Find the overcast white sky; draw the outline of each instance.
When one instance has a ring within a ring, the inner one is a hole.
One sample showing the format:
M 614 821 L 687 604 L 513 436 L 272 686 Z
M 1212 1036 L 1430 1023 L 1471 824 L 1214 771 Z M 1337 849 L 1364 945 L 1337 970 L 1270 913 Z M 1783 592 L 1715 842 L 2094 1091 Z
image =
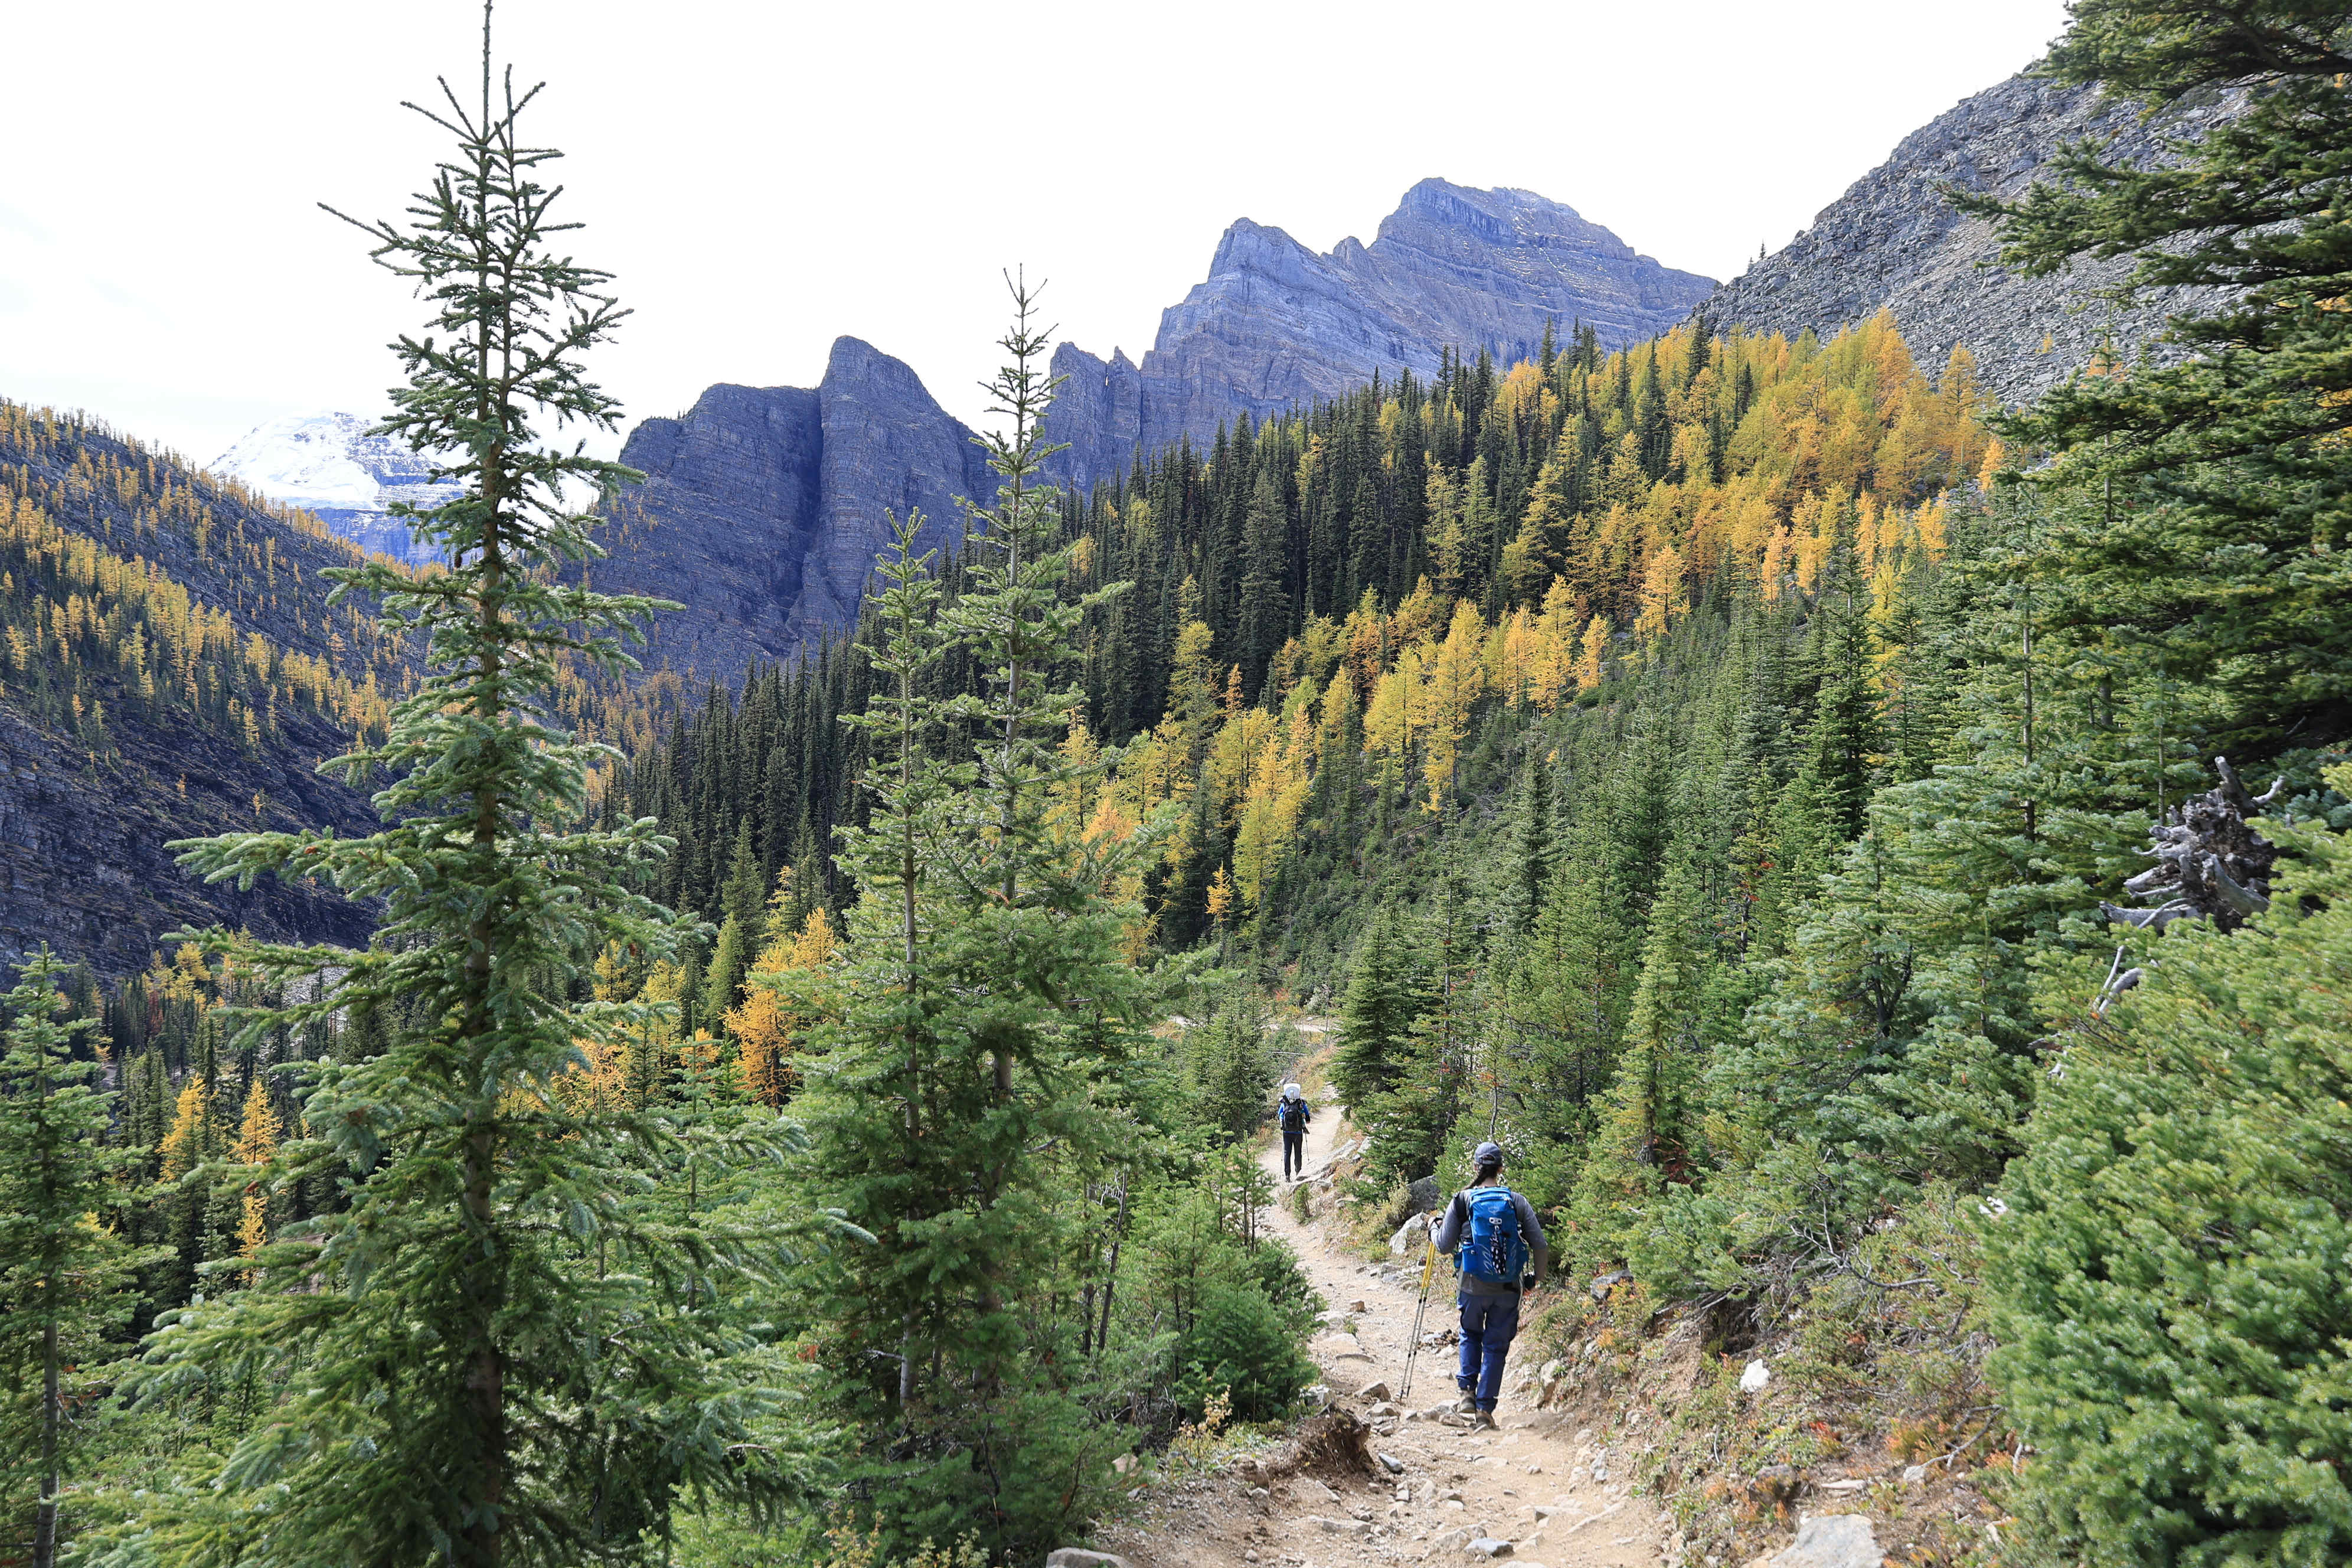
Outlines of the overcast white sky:
M 581 258 L 612 268 L 636 314 L 597 366 L 635 417 L 680 411 L 710 382 L 814 385 L 834 337 L 853 333 L 912 363 L 951 412 L 975 419 L 1003 312 L 999 268 L 1021 261 L 1050 279 L 1049 316 L 1090 350 L 1149 348 L 1161 310 L 1202 278 L 1222 227 L 1245 215 L 1324 250 L 1349 233 L 1364 240 L 1420 177 L 1528 188 L 1569 204 L 1665 264 L 1722 278 L 1789 238 L 1912 129 L 2030 62 L 2064 25 L 2061 0 L 1701 0 L 1394 5 L 1366 0 L 1092 0 L 1011 5 L 503 0 L 499 46 L 528 79 L 547 79 L 536 137 L 562 147 Z M 264 417 L 325 409 L 375 413 L 394 367 L 383 343 L 417 316 L 398 282 L 370 268 L 362 239 L 315 207 L 323 199 L 364 216 L 394 213 L 430 167 L 438 135 L 396 105 L 475 71 L 479 11 L 475 0 L 81 1 L 11 9 L 0 208 L 0 396 L 87 409 L 205 461 Z

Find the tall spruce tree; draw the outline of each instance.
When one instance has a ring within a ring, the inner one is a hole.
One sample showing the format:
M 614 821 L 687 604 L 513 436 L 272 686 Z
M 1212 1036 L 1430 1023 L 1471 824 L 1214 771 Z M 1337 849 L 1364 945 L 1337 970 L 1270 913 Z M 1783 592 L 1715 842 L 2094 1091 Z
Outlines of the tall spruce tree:
M 2244 105 L 2189 139 L 2168 135 L 2160 112 L 2152 122 L 2172 155 L 2133 165 L 2096 141 L 2068 148 L 2054 174 L 2015 200 L 1960 192 L 1959 205 L 2000 225 L 2006 261 L 2031 274 L 2056 273 L 2082 255 L 2137 258 L 2118 295 L 2183 286 L 2212 289 L 2211 304 L 2174 318 L 2174 336 L 2199 352 L 2181 363 L 2105 366 L 2057 388 L 2014 425 L 2017 435 L 2058 455 L 2053 479 L 2098 500 L 2050 538 L 2045 574 L 2063 592 L 2051 621 L 2088 642 L 2122 641 L 2172 679 L 2189 674 L 2226 700 L 2213 721 L 2213 743 L 2249 756 L 2325 746 L 2352 733 L 2352 637 L 2340 605 L 2352 595 L 2352 496 L 2344 443 L 2352 420 L 2352 58 L 2342 5 L 2314 0 L 2178 5 L 2169 0 L 2077 0 L 2069 29 L 2040 69 L 2064 82 L 2098 84 L 2160 111 L 2195 94 L 2242 93 Z
M 966 593 L 940 612 L 908 519 L 881 569 L 884 692 L 857 723 L 877 746 L 872 820 L 845 837 L 844 866 L 860 889 L 799 1104 L 814 1140 L 805 1179 L 877 1241 L 834 1254 L 807 1283 L 840 1408 L 892 1436 L 871 1449 L 854 1486 L 860 1520 L 896 1544 L 979 1532 L 994 1551 L 1033 1556 L 1098 1504 L 1110 1455 L 1129 1439 L 1098 1423 L 1082 1398 L 1085 1327 L 1068 1286 L 1095 1234 L 1072 1195 L 1113 1186 L 1106 1176 L 1134 1151 L 1118 1070 L 1139 1048 L 1157 986 L 1122 956 L 1141 911 L 1128 899 L 1157 833 L 1106 834 L 1054 810 L 1055 790 L 1104 765 L 1059 752 L 1084 698 L 1060 682 L 1078 663 L 1074 636 L 1093 596 L 1066 593 L 1072 552 L 1052 547 L 1059 515 L 1040 474 L 1051 448 L 1038 433 L 1051 395 L 1031 290 L 1016 282 L 1007 364 L 990 386 L 1009 427 L 984 441 L 1001 485 L 996 506 L 970 519 Z M 982 689 L 952 699 L 927 695 L 919 677 L 934 661 L 977 666 Z
M 1552 857 L 1552 790 L 1549 760 L 1542 751 L 1533 751 L 1529 756 L 1522 776 L 1516 818 L 1511 829 L 1507 880 L 1499 892 L 1500 914 L 1507 933 L 1523 937 L 1530 932 L 1542 904 Z
M 36 1568 L 53 1568 L 62 1538 L 60 1513 L 63 1485 L 95 1424 L 73 1413 L 92 1404 L 104 1341 L 128 1322 L 133 1304 L 133 1282 L 148 1254 L 121 1234 L 117 1223 L 131 1190 L 123 1179 L 139 1166 L 145 1151 L 109 1143 L 114 1094 L 101 1089 L 102 1064 L 73 1048 L 89 1021 L 59 1018 L 65 1003 L 57 987 L 66 970 L 45 949 L 20 971 L 19 984 L 5 997 L 8 1021 L 5 1056 L 0 1056 L 0 1502 Z
M 2142 1563 L 2336 1563 L 2352 1554 L 2352 1495 L 2340 1464 L 2352 1438 L 2352 1006 L 2341 979 L 2352 970 L 2352 838 L 2265 824 L 2295 851 L 2266 911 L 2235 932 L 2182 920 L 2160 935 L 2133 939 L 2148 978 L 2107 1016 L 2071 1029 L 2029 1130 L 2030 1150 L 2003 1185 L 2011 1210 L 1987 1229 L 1998 1383 L 2011 1419 L 2035 1449 L 2021 1509 L 2041 1559 L 2113 1568 Z M 2352 794 L 2352 768 L 2336 767 L 2329 782 Z
M 1331 1066 L 1331 1077 L 1343 1102 L 1352 1108 L 1367 1108 L 1394 1085 L 1402 1069 L 1413 1026 L 1429 1003 L 1418 957 L 1392 909 L 1384 906 L 1375 911 L 1357 946 L 1340 1006 L 1340 1040 Z
M 1187 1035 L 1188 1065 L 1203 1124 L 1223 1142 L 1234 1142 L 1247 1137 L 1265 1121 L 1274 1069 L 1267 1046 L 1265 1009 L 1245 992 L 1224 997 L 1208 1021 Z
M 379 563 L 341 571 L 336 593 L 376 595 L 385 635 L 420 640 L 425 668 L 382 740 L 324 765 L 352 782 L 381 777 L 378 834 L 241 834 L 181 844 L 184 862 L 211 879 L 310 878 L 376 906 L 380 936 L 365 952 L 257 944 L 219 931 L 207 941 L 308 1001 L 247 1017 L 244 1040 L 353 1010 L 386 1023 L 376 1055 L 306 1066 L 305 1137 L 282 1146 L 268 1177 L 275 1188 L 332 1173 L 344 1203 L 257 1251 L 253 1289 L 195 1304 L 155 1341 L 134 1390 L 150 1396 L 261 1373 L 284 1394 L 215 1469 L 155 1499 L 150 1543 L 183 1563 L 500 1564 L 635 1559 L 683 1485 L 754 1495 L 772 1484 L 772 1467 L 743 1462 L 763 1398 L 730 1361 L 744 1342 L 709 1312 L 714 1281 L 757 1277 L 747 1249 L 641 1205 L 677 1147 L 670 1124 L 561 1092 L 584 1046 L 620 1053 L 647 1010 L 568 1000 L 608 947 L 664 958 L 674 947 L 668 914 L 629 890 L 629 878 L 663 850 L 650 819 L 589 828 L 588 769 L 612 756 L 554 722 L 551 691 L 567 664 L 611 678 L 631 667 L 624 644 L 658 604 L 566 583 L 598 551 L 565 486 L 609 489 L 635 474 L 549 442 L 563 423 L 611 430 L 619 412 L 581 363 L 624 316 L 601 274 L 560 252 L 542 168 L 558 154 L 522 141 L 520 119 L 535 96 L 493 70 L 487 7 L 478 99 L 418 110 L 455 142 L 406 223 L 365 224 L 377 258 L 431 304 L 429 330 L 394 345 L 406 374 L 383 431 L 445 466 L 462 494 L 407 521 L 449 560 L 447 572 L 415 578 Z
M 1241 580 L 1235 636 L 1245 689 L 1255 694 L 1264 683 L 1268 663 L 1281 644 L 1290 620 L 1286 584 L 1288 563 L 1286 502 L 1274 474 L 1262 469 L 1250 494 L 1242 540 Z
M 1474 1107 L 1470 1101 L 1473 1065 L 1480 1054 L 1484 1018 L 1479 1004 L 1478 936 L 1461 881 L 1449 867 L 1439 874 L 1417 935 L 1422 963 L 1420 1005 L 1406 1026 L 1386 1089 L 1351 1113 L 1371 1138 L 1367 1161 L 1370 1171 L 1391 1181 L 1410 1181 L 1442 1171 L 1457 1121 L 1473 1115 L 1482 1130 L 1489 1124 L 1491 1108 L 1483 1096 Z M 1456 852 L 1450 846 L 1444 851 L 1450 862 Z
M 1812 637 L 1818 684 L 1808 741 L 1809 763 L 1821 805 L 1841 838 L 1860 832 L 1873 787 L 1874 763 L 1881 742 L 1881 722 L 1869 625 L 1859 600 L 1857 567 L 1841 553 L 1835 586 L 1824 594 Z
M 1684 1181 L 1696 1155 L 1703 1108 L 1698 1091 L 1706 1063 L 1711 1020 L 1706 999 L 1716 955 L 1716 938 L 1695 848 L 1678 845 L 1654 901 L 1623 1029 L 1622 1051 L 1611 1091 L 1597 1110 L 1591 1154 L 1581 1170 L 1579 1229 L 1622 1235 L 1640 1229 L 1628 1222 L 1628 1211 L 1659 1196 L 1670 1182 Z
M 1567 836 L 1529 937 L 1514 951 L 1497 998 L 1505 1026 L 1515 1037 L 1520 1069 L 1514 1122 L 1527 1132 L 1528 1155 L 1517 1163 L 1517 1184 L 1539 1203 L 1566 1198 L 1599 1125 L 1599 1106 L 1614 1076 L 1633 976 L 1633 941 L 1600 825 L 1587 817 Z

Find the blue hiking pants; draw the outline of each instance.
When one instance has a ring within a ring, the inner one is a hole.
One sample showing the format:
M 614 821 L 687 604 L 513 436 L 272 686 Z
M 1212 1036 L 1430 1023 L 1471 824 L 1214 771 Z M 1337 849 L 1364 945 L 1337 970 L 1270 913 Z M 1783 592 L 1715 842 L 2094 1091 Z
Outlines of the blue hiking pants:
M 1479 1408 L 1491 1413 L 1496 1406 L 1508 1349 L 1518 1326 L 1520 1300 L 1518 1294 L 1475 1295 L 1465 1292 L 1457 1296 L 1460 1308 L 1460 1364 L 1456 1381 L 1464 1394 L 1473 1396 Z

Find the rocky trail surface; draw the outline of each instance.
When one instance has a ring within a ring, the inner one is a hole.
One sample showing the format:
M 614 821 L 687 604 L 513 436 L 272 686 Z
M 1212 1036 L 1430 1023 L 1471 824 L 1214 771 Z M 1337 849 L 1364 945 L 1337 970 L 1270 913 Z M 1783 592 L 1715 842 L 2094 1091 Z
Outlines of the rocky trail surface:
M 1267 1471 L 1247 1461 L 1188 1480 L 1171 1477 L 1142 1496 L 1138 1515 L 1102 1532 L 1102 1547 L 1135 1568 L 1230 1568 L 1255 1563 L 1302 1568 L 1408 1563 L 1464 1564 L 1493 1560 L 1552 1568 L 1643 1568 L 1677 1558 L 1672 1522 L 1654 1502 L 1633 1491 L 1626 1460 L 1592 1428 L 1591 1414 L 1538 1410 L 1530 1362 L 1515 1355 L 1497 1414 L 1500 1431 L 1486 1431 L 1440 1415 L 1456 1394 L 1452 1336 L 1423 1347 L 1414 1364 L 1409 1405 L 1398 1403 L 1421 1279 L 1418 1249 L 1407 1266 L 1367 1264 L 1348 1249 L 1336 1224 L 1322 1216 L 1304 1225 L 1277 1206 L 1268 1226 L 1292 1247 L 1331 1310 L 1311 1349 L 1339 1405 L 1369 1421 L 1379 1475 Z M 1325 1173 L 1352 1136 L 1336 1106 L 1324 1107 L 1309 1132 L 1307 1175 Z M 1455 1324 L 1450 1274 L 1441 1260 L 1423 1332 L 1449 1331 Z M 1279 1147 L 1262 1157 L 1279 1180 Z

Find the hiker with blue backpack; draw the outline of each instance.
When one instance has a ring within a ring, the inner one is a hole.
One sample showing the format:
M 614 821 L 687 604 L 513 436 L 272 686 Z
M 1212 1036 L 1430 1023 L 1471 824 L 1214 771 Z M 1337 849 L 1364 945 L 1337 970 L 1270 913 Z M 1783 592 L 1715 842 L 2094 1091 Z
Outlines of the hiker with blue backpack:
M 1283 1088 L 1277 1116 L 1282 1138 L 1285 1180 L 1294 1180 L 1304 1175 L 1304 1139 L 1311 1119 L 1311 1110 L 1297 1083 L 1286 1083 Z
M 1478 1425 L 1492 1430 L 1508 1348 L 1517 1330 L 1522 1297 L 1542 1281 L 1549 1247 L 1530 1204 L 1502 1184 L 1503 1150 L 1488 1141 L 1474 1151 L 1475 1184 L 1452 1198 L 1435 1242 L 1436 1250 L 1454 1256 L 1459 1279 L 1460 1361 L 1457 1381 L 1463 1394 L 1455 1410 L 1476 1417 Z

